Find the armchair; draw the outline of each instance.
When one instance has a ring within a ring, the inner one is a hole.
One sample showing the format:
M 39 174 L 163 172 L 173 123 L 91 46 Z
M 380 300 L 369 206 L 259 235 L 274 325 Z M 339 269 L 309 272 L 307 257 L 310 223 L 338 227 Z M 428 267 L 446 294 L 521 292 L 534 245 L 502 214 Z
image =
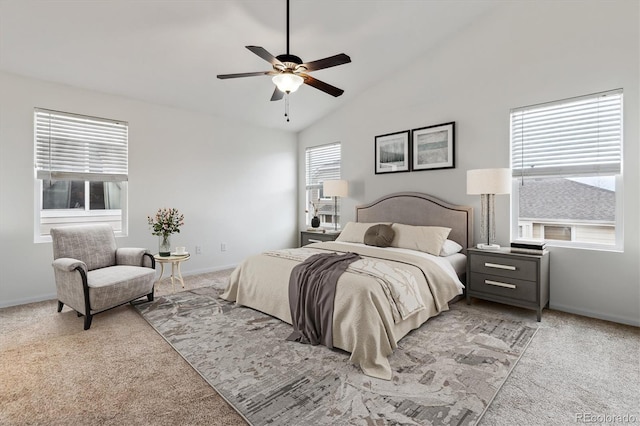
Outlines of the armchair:
M 75 310 L 79 316 L 84 315 L 84 330 L 89 330 L 93 315 L 145 296 L 150 302 L 154 299 L 155 258 L 144 248 L 117 248 L 113 228 L 107 224 L 97 224 L 51 228 L 51 234 L 53 245 L 53 266 L 55 277 L 59 313 L 65 304 Z

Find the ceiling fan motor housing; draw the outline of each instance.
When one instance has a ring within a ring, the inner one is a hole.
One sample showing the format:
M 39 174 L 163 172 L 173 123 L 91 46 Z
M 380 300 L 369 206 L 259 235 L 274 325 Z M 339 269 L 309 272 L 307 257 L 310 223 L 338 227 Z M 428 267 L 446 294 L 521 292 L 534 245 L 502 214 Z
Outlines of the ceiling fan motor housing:
M 297 66 L 303 63 L 300 57 L 295 55 L 287 54 L 282 54 L 275 57 L 286 67 L 283 71 L 287 69 L 292 70 L 296 70 Z M 275 66 L 273 68 L 279 68 L 281 67 Z

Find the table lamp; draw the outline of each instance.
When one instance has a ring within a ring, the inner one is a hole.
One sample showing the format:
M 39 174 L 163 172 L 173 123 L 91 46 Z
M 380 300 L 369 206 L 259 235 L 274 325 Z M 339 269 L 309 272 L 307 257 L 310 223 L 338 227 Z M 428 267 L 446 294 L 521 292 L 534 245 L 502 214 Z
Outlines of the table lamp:
M 467 171 L 467 194 L 474 195 L 481 194 L 481 240 L 484 241 L 476 246 L 480 249 L 497 249 L 501 247 L 495 243 L 495 194 L 510 194 L 512 184 L 511 169 L 507 168 L 495 168 L 491 169 L 476 169 Z
M 348 182 L 345 180 L 328 180 L 323 182 L 323 196 L 334 196 L 334 230 L 337 231 L 337 197 L 348 197 Z

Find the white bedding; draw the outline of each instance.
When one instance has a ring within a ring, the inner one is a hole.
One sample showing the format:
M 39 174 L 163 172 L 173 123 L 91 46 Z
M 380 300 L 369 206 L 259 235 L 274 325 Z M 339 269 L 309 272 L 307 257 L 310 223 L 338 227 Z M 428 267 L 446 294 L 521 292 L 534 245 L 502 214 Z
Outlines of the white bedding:
M 365 374 L 388 380 L 393 376 L 387 358 L 397 346 L 397 342 L 410 331 L 418 327 L 430 318 L 448 309 L 448 301 L 462 293 L 462 286 L 451 263 L 439 257 L 404 249 L 385 249 L 358 244 L 327 242 L 308 245 L 304 248 L 315 248 L 321 251 L 356 252 L 363 256 L 379 259 L 385 258 L 391 267 L 404 269 L 415 276 L 425 307 L 404 320 L 396 321 L 383 287 L 372 277 L 346 271 L 337 282 L 333 319 L 333 346 L 351 353 L 350 360 L 359 365 Z M 221 297 L 266 313 L 291 324 L 291 315 L 288 298 L 288 288 L 291 271 L 299 262 L 290 259 L 262 254 L 247 259 L 232 273 L 228 287 Z
M 458 276 L 466 272 L 466 261 L 467 257 L 462 253 L 458 253 L 448 256 L 435 256 L 425 252 L 407 249 L 392 247 L 388 247 L 379 249 L 391 252 L 403 253 L 429 259 L 435 262 L 452 277 L 460 290 L 464 290 L 464 286 Z M 342 244 L 354 246 L 353 250 L 357 252 L 357 247 L 369 247 L 364 244 L 347 242 L 342 242 Z

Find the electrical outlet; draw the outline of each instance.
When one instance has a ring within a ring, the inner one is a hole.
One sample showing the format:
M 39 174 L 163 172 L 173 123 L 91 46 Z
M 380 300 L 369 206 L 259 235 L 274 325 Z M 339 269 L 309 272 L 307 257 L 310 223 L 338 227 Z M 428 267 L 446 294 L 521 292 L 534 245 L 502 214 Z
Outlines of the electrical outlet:
M 225 252 L 227 250 L 227 246 L 226 243 L 221 243 L 220 247 L 220 251 L 223 252 Z
M 201 254 L 202 252 L 201 246 L 197 245 L 195 247 L 195 253 L 197 254 Z

